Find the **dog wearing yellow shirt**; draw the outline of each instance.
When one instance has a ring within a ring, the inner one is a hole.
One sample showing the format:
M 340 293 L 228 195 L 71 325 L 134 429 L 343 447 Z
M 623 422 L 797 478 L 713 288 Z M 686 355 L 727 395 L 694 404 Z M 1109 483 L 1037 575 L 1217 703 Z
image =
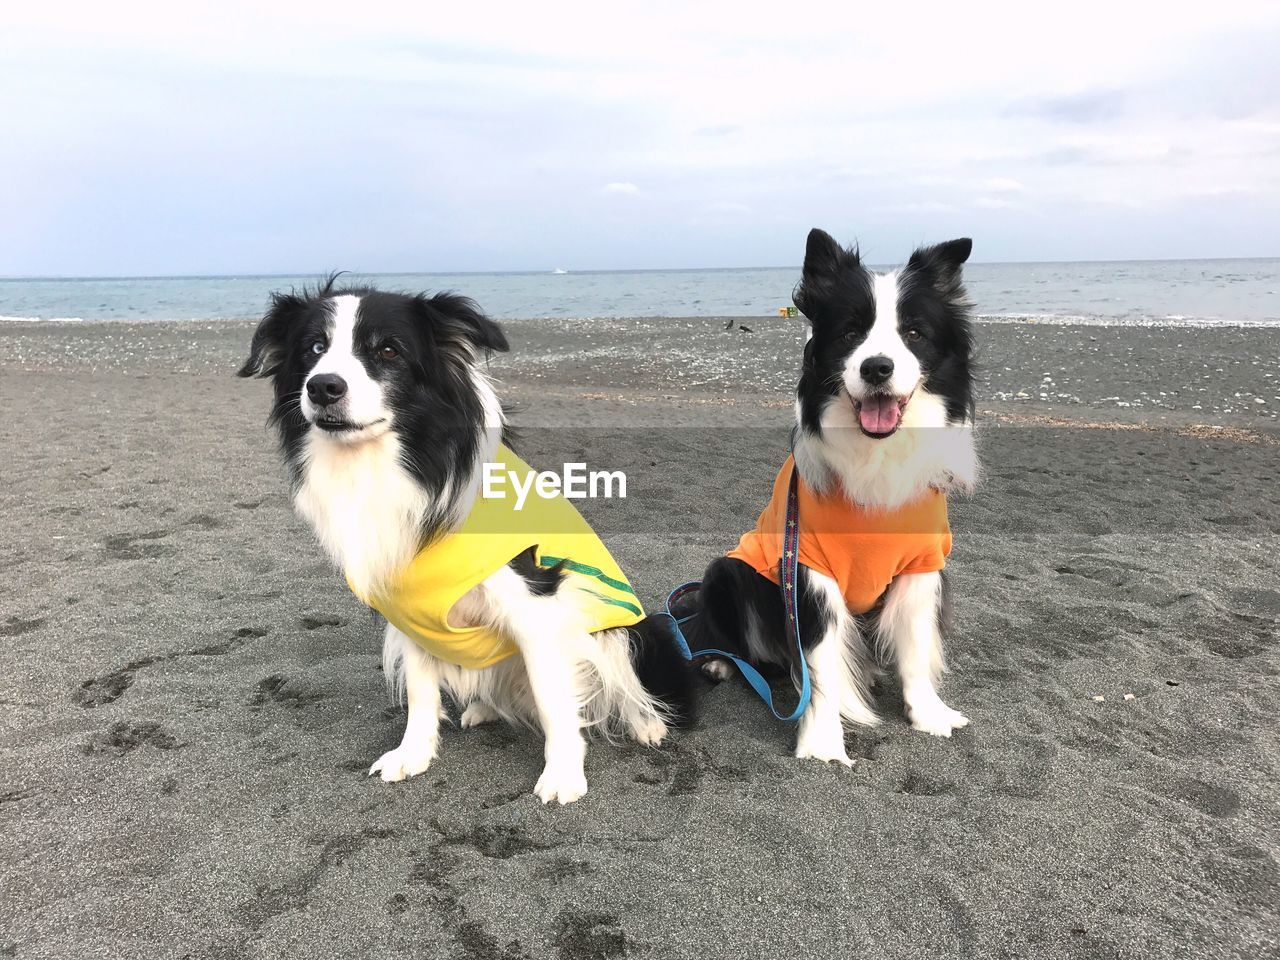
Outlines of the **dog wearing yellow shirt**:
M 971 240 L 959 239 L 916 250 L 902 269 L 877 274 L 866 269 L 856 249 L 843 249 L 830 235 L 817 228 L 810 233 L 795 303 L 810 325 L 796 395 L 793 453 L 781 467 L 758 521 L 729 552 L 709 565 L 686 633 L 693 649 L 718 648 L 755 663 L 781 665 L 799 683 L 801 654 L 811 674 L 813 697 L 799 720 L 795 756 L 850 766 L 842 723 L 877 724 L 869 691 L 883 664 L 897 669 L 911 726 L 945 738 L 970 721 L 941 700 L 936 687 L 942 669 L 949 591 L 942 571 L 951 548 L 946 494 L 975 484 L 977 464 L 973 443 L 972 333 L 961 270 L 971 251 Z M 789 637 L 778 585 L 789 487 L 797 477 L 798 549 L 797 602 L 801 653 Z M 717 681 L 730 675 L 727 660 L 706 660 L 703 672 Z
M 272 416 L 292 478 L 294 503 L 342 571 L 352 592 L 387 619 L 382 656 L 389 685 L 407 700 L 408 722 L 400 745 L 376 759 L 369 772 L 394 782 L 424 772 L 436 756 L 446 694 L 460 709 L 463 728 L 501 719 L 540 728 L 545 740 L 545 766 L 533 790 L 543 802 L 571 803 L 586 793 L 584 732 L 625 735 L 652 746 L 692 713 L 695 685 L 665 617 L 647 618 L 628 580 L 598 537 L 563 497 L 488 496 L 481 479 L 487 463 L 518 479 L 532 471 L 505 443 L 505 414 L 483 366 L 492 352 L 509 349 L 502 330 L 467 299 L 452 294 L 410 295 L 337 285 L 333 278 L 316 291 L 275 295 L 253 338 L 250 355 L 238 375 L 272 377 L 275 395 Z

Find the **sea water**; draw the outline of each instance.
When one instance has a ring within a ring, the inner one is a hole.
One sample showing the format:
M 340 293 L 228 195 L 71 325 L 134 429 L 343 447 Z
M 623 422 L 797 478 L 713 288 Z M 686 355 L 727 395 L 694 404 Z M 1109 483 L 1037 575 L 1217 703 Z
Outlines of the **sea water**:
M 1138 325 L 1280 325 L 1280 259 L 974 264 L 964 269 L 976 316 L 993 319 Z M 471 297 L 495 318 L 682 316 L 767 316 L 790 304 L 792 291 L 801 274 L 798 267 L 695 270 L 346 275 L 343 281 L 366 282 L 391 291 L 455 291 Z M 243 319 L 261 316 L 272 292 L 316 284 L 317 276 L 234 276 L 119 278 L 0 278 L 0 318 L 52 321 Z

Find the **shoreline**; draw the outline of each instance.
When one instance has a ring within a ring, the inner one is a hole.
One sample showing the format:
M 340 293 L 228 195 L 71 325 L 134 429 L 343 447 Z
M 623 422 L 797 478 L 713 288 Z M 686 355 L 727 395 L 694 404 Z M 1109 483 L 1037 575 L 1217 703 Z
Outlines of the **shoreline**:
M 1224 329 L 1280 329 L 1280 319 L 1252 320 L 1185 317 L 1144 317 L 1132 320 L 1101 316 L 1014 313 L 1010 314 L 976 314 L 971 318 L 977 325 L 998 325 L 1002 324 L 1118 328 Z M 0 329 L 7 324 L 21 325 L 70 324 L 109 327 L 121 325 L 169 325 L 180 327 L 195 325 L 256 324 L 260 318 L 252 316 L 205 317 L 199 318 L 126 318 L 116 319 L 68 317 L 44 318 L 0 315 Z M 703 320 L 739 323 L 762 323 L 785 319 L 771 314 L 749 315 L 711 314 L 680 315 L 601 314 L 574 316 L 493 317 L 498 322 L 504 324 L 522 324 L 546 322 L 612 322 L 632 320 Z

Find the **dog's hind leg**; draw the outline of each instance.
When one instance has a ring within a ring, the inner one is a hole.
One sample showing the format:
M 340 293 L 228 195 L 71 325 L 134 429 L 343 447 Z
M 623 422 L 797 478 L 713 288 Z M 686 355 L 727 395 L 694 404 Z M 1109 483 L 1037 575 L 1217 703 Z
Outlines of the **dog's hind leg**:
M 384 781 L 395 782 L 424 772 L 436 756 L 442 708 L 439 663 L 424 652 L 410 639 L 389 623 L 384 638 L 384 665 L 389 665 L 388 681 L 398 688 L 402 681 L 407 701 L 408 718 L 400 746 L 381 755 L 370 768 L 369 775 L 379 774 Z
M 941 632 L 939 622 L 942 600 L 942 578 L 940 572 L 899 575 L 890 586 L 878 624 L 879 638 L 889 649 L 897 663 L 903 684 L 903 696 L 909 718 L 914 728 L 937 736 L 950 737 L 953 731 L 970 723 L 965 716 L 946 705 L 937 694 L 935 684 L 944 667 Z
M 734 672 L 731 661 L 721 657 L 712 656 L 701 659 L 699 666 L 702 674 L 708 681 L 717 684 L 726 680 L 733 676 Z
M 465 729 L 495 722 L 501 719 L 500 714 L 491 705 L 475 699 L 463 711 L 460 718 L 460 726 Z
M 786 662 L 764 637 L 763 622 L 778 623 L 782 615 L 777 586 L 755 572 L 750 566 L 735 558 L 719 557 L 708 566 L 695 601 L 687 601 L 692 608 L 673 611 L 677 617 L 687 613 L 698 613 L 684 628 L 691 649 L 717 648 L 755 662 Z M 730 660 L 717 656 L 701 657 L 697 664 L 703 676 L 715 684 L 731 678 L 735 672 Z

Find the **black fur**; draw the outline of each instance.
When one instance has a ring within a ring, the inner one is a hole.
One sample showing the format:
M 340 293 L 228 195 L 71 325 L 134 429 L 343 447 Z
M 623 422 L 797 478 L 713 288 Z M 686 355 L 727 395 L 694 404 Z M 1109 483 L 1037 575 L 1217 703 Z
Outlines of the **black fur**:
M 937 613 L 937 619 L 939 631 L 944 638 L 951 636 L 954 620 L 954 608 L 953 587 L 948 573 L 944 570 L 940 572 L 941 586 L 941 601 Z
M 237 375 L 273 378 L 275 397 L 270 421 L 278 428 L 285 457 L 296 484 L 301 476 L 303 442 L 310 428 L 298 406 L 304 385 L 319 356 L 309 348 L 327 335 L 332 298 L 350 294 L 361 298 L 355 322 L 356 355 L 369 376 L 382 386 L 403 451 L 405 468 L 432 495 L 466 487 L 465 471 L 474 462 L 484 427 L 484 411 L 470 376 L 477 362 L 509 347 L 502 330 L 469 299 L 446 292 L 432 296 L 382 292 L 363 286 L 338 286 L 336 274 L 315 288 L 274 294 L 268 311 L 254 334 L 249 357 Z M 668 706 L 673 720 L 681 724 L 693 717 L 695 678 L 676 645 L 665 617 L 652 617 L 630 628 L 632 660 L 644 687 Z M 564 565 L 539 567 L 532 547 L 508 562 L 535 596 L 555 595 L 564 577 Z M 442 504 L 438 515 L 427 518 L 422 534 L 424 544 L 441 528 L 449 504 Z M 388 344 L 398 352 L 393 360 L 380 359 L 378 352 Z M 511 440 L 504 427 L 503 443 Z
M 383 292 L 360 286 L 338 286 L 333 276 L 316 289 L 273 294 L 270 308 L 254 334 L 249 357 L 237 375 L 274 378 L 275 398 L 271 420 L 278 428 L 285 457 L 296 483 L 300 475 L 302 442 L 310 427 L 300 412 L 299 401 L 305 380 L 318 359 L 307 347 L 324 336 L 332 298 L 349 294 L 361 297 L 356 326 L 357 354 L 370 377 L 383 385 L 393 416 L 393 428 L 402 438 L 406 469 L 431 494 L 439 494 L 451 480 L 457 490 L 467 478 L 457 473 L 474 462 L 483 428 L 483 411 L 469 376 L 476 360 L 509 348 L 502 330 L 468 298 L 449 293 L 411 295 Z M 424 543 L 436 532 L 443 515 L 428 517 L 423 530 Z M 390 362 L 376 358 L 377 351 L 387 344 L 396 348 L 400 356 Z
M 687 726 L 696 714 L 698 686 L 690 666 L 679 649 L 670 620 L 664 616 L 651 616 L 628 629 L 632 664 L 644 688 L 667 707 L 667 717 L 677 726 Z M 532 594 L 541 597 L 555 595 L 565 577 L 565 560 L 550 567 L 539 566 L 536 561 L 536 548 L 531 547 L 510 561 L 508 566 L 519 574 Z
M 669 718 L 675 726 L 688 726 L 696 715 L 699 686 L 688 662 L 684 658 L 675 639 L 673 623 L 664 614 L 649 617 L 628 629 L 631 639 L 631 659 L 637 675 L 645 689 L 654 697 L 666 705 Z
M 774 664 L 783 668 L 798 685 L 800 676 L 798 653 L 786 639 L 784 606 L 779 586 L 736 558 L 719 557 L 709 565 L 697 596 L 696 609 L 699 615 L 686 622 L 682 630 L 691 649 L 718 648 L 758 665 Z M 809 570 L 801 564 L 799 568 L 799 598 L 798 609 L 801 646 L 806 652 L 818 643 L 827 627 L 825 615 L 814 601 L 809 585 Z M 747 644 L 749 621 L 761 626 L 766 649 L 750 649 Z
M 842 374 L 848 359 L 866 338 L 877 316 L 872 274 L 864 267 L 857 247 L 842 248 L 828 233 L 816 228 L 808 235 L 802 277 L 793 294 L 794 303 L 811 324 L 812 335 L 805 346 L 797 393 L 799 409 L 796 431 L 820 435 L 823 412 L 844 389 Z M 921 364 L 925 390 L 944 399 L 948 420 L 954 423 L 973 417 L 973 342 L 961 269 L 972 249 L 972 241 L 961 239 L 915 250 L 899 275 L 897 304 L 900 332 L 917 331 L 919 339 L 903 340 Z M 713 647 L 726 650 L 759 665 L 780 664 L 799 683 L 799 655 L 786 638 L 785 613 L 779 587 L 740 560 L 723 556 L 709 564 L 696 599 L 684 613 L 698 612 L 683 628 L 691 649 Z M 812 597 L 809 568 L 799 565 L 799 609 L 801 646 L 808 652 L 829 628 L 825 614 Z M 884 598 L 873 609 L 858 618 L 864 638 L 873 635 Z M 950 590 L 944 577 L 943 602 L 937 614 L 944 634 L 949 626 Z M 747 648 L 748 624 L 757 625 L 757 648 Z M 846 654 L 869 661 L 872 653 L 865 647 Z M 874 673 L 861 670 L 864 681 Z
M 912 254 L 899 279 L 899 316 L 922 333 L 921 340 L 907 345 L 918 358 L 925 373 L 924 389 L 945 399 L 949 421 L 956 422 L 974 418 L 974 346 L 967 294 L 962 282 L 961 267 L 972 251 L 972 241 L 966 238 L 918 249 Z
M 554 595 L 558 590 L 566 575 L 565 570 L 566 561 L 563 560 L 550 567 L 539 566 L 536 561 L 536 547 L 530 547 L 510 561 L 508 566 L 522 578 L 533 596 L 544 597 Z
M 812 335 L 805 347 L 801 375 L 797 391 L 800 407 L 800 428 L 816 435 L 821 432 L 821 416 L 827 405 L 841 390 L 840 375 L 847 360 L 867 336 L 877 315 L 870 272 L 864 267 L 856 247 L 844 249 L 826 232 L 816 228 L 809 233 L 801 280 L 793 294 L 794 303 L 811 323 Z M 959 270 L 971 252 L 972 240 L 959 239 L 914 251 L 900 275 L 898 309 L 901 326 L 919 331 L 920 339 L 907 345 L 919 360 L 925 374 L 924 389 L 945 399 L 949 418 L 955 423 L 973 416 L 973 342 L 968 313 L 969 306 Z
M 801 375 L 797 391 L 800 403 L 800 427 L 813 433 L 820 433 L 820 418 L 828 402 L 841 391 L 840 372 L 846 358 L 866 336 L 875 318 L 875 308 L 870 273 L 863 267 L 857 248 L 842 249 L 830 235 L 816 228 L 808 236 L 802 279 L 793 292 L 793 302 L 811 323 L 812 335 L 804 347 Z

